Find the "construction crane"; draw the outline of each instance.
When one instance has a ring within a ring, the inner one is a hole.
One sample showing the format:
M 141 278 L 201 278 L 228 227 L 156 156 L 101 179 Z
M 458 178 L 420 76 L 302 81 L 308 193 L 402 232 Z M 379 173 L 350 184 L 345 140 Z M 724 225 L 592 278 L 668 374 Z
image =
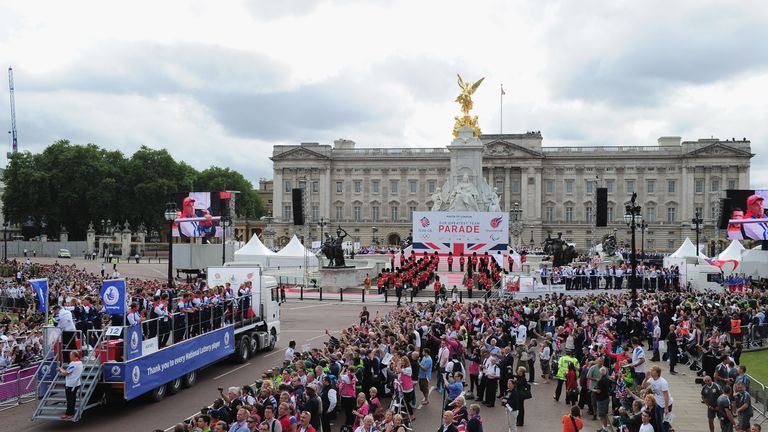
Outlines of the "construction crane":
M 11 123 L 12 147 L 12 153 L 14 154 L 18 152 L 17 131 L 16 126 L 15 103 L 14 88 L 13 71 L 12 67 L 9 67 L 8 70 L 9 87 L 10 95 L 10 107 Z

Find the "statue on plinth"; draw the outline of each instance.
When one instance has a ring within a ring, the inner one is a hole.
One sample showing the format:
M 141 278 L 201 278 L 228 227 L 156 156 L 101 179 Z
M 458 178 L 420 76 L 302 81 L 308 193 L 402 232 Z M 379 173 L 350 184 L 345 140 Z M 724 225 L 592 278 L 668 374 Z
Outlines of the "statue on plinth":
M 502 211 L 500 205 L 500 198 L 498 192 L 498 190 L 495 186 L 489 198 L 489 204 L 488 211 L 491 212 L 498 212 Z
M 431 208 L 431 211 L 442 211 L 444 203 L 442 195 L 442 191 L 439 185 L 436 189 L 435 194 L 434 192 L 431 196 L 431 200 L 433 201 L 433 204 Z
M 479 194 L 475 185 L 470 182 L 467 174 L 464 174 L 461 182 L 457 184 L 451 196 L 451 199 L 449 207 L 449 211 L 479 211 L 477 200 Z
M 345 260 L 343 247 L 344 239 L 348 235 L 346 231 L 339 225 L 336 232 L 338 236 L 333 240 L 333 244 L 332 248 L 334 260 L 334 267 L 345 267 Z
M 325 238 L 322 245 L 320 252 L 325 256 L 328 261 L 327 267 L 333 267 L 335 258 L 334 256 L 333 243 L 334 243 L 330 233 L 325 232 Z

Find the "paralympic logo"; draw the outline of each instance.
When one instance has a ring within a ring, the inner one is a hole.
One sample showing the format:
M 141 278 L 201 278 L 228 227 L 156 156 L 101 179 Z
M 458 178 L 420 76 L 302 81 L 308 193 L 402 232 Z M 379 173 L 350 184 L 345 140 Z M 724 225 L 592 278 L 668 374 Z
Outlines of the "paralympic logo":
M 498 228 L 500 225 L 503 219 L 502 217 L 496 217 L 490 220 L 490 224 L 491 228 Z
M 112 306 L 118 303 L 120 298 L 120 294 L 117 288 L 113 286 L 111 286 L 106 289 L 104 297 L 104 301 L 105 305 Z

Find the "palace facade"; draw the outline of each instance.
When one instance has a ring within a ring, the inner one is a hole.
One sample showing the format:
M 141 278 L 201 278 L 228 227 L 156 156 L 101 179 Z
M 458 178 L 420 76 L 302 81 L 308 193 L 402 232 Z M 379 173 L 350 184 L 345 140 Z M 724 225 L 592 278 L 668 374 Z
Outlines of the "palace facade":
M 520 209 L 511 216 L 510 245 L 540 244 L 547 235 L 562 232 L 563 238 L 584 250 L 615 230 L 620 243 L 629 243 L 630 231 L 623 219 L 625 205 L 635 191 L 648 229 L 637 237 L 638 251 L 643 237 L 645 251 L 672 251 L 687 237 L 694 238 L 691 221 L 698 210 L 704 222 L 701 241 L 713 243 L 722 233 L 718 233 L 719 203 L 726 189 L 747 189 L 750 183 L 751 142 L 745 139 L 720 140 L 715 138 L 684 141 L 679 137 L 661 137 L 653 146 L 543 147 L 541 132 L 529 132 L 524 134 L 482 135 L 482 171 L 487 184 L 498 189 L 504 211 Z M 272 207 L 275 244 L 285 244 L 294 233 L 302 237 L 305 228 L 293 225 L 292 188 L 303 188 L 305 192 L 305 213 L 309 238 L 316 241 L 321 238 L 321 228 L 327 231 L 341 224 L 353 239 L 363 244 L 396 245 L 410 233 L 412 212 L 431 209 L 431 195 L 447 181 L 451 156 L 448 148 L 360 148 L 353 141 L 341 139 L 329 144 L 274 145 Z M 595 228 L 595 189 L 604 186 L 608 192 L 608 227 Z

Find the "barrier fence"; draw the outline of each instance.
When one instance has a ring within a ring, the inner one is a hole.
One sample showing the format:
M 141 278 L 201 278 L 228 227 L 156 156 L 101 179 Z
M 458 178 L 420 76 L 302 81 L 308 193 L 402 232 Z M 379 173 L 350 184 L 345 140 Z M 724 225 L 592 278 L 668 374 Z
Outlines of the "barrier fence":
M 36 385 L 36 376 L 40 363 L 36 363 L 25 368 L 15 368 L 5 371 L 0 379 L 0 411 L 8 409 L 33 400 L 35 399 Z

